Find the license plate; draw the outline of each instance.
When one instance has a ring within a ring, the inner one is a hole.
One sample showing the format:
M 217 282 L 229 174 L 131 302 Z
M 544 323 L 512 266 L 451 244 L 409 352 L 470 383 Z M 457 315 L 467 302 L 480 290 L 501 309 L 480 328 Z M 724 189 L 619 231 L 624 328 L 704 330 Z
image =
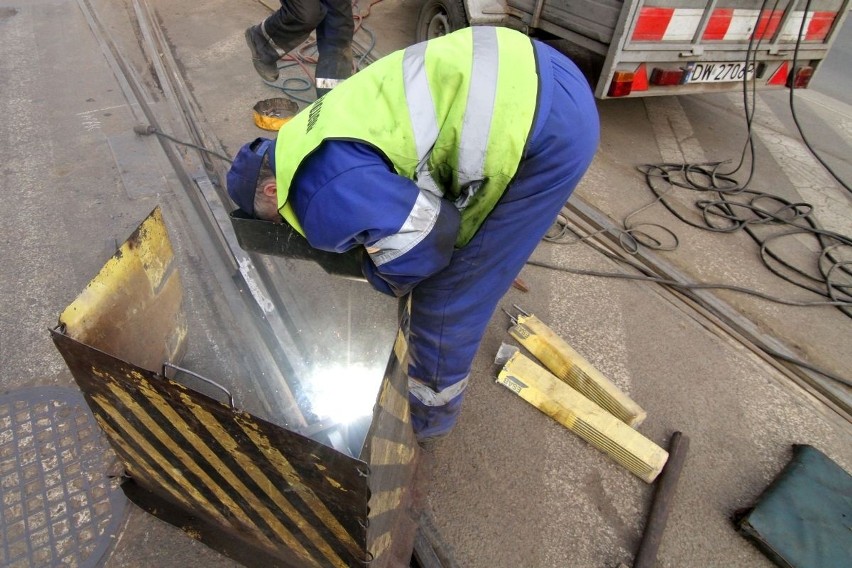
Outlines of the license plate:
M 717 83 L 738 81 L 742 81 L 746 75 L 749 81 L 753 78 L 755 63 L 727 62 L 695 62 L 687 68 L 688 77 L 685 83 Z

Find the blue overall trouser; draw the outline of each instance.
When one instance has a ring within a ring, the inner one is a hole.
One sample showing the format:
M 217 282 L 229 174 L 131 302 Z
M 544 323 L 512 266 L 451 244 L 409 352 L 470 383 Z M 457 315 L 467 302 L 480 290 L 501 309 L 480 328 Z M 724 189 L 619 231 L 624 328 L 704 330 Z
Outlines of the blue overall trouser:
M 409 334 L 409 376 L 439 393 L 467 379 L 477 350 L 489 321 L 499 302 L 553 222 L 592 161 L 599 140 L 599 122 L 594 99 L 585 78 L 572 62 L 549 46 L 535 42 L 541 85 L 536 120 L 526 156 L 520 164 L 515 178 L 495 208 L 469 243 L 455 252 L 447 268 L 417 285 L 412 292 Z M 464 395 L 463 389 L 446 403 L 428 407 L 413 394 L 409 396 L 414 430 L 420 440 L 447 434 L 456 423 Z

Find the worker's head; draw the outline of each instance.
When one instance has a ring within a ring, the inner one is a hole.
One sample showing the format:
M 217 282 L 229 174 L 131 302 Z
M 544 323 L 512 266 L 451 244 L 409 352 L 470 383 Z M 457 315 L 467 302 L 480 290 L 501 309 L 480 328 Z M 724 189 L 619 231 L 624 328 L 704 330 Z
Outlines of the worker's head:
M 275 141 L 264 138 L 258 138 L 240 148 L 227 175 L 227 189 L 230 196 L 240 209 L 257 218 L 277 222 L 284 222 L 278 211 L 277 194 L 274 165 L 275 153 Z

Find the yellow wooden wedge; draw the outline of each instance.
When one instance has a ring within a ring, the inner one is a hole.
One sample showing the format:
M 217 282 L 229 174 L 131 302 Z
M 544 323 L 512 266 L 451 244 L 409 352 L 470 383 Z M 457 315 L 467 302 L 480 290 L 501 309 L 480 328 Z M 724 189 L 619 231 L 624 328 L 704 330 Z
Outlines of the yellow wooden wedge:
M 635 428 L 641 424 L 648 414 L 641 407 L 596 369 L 581 355 L 534 315 L 520 315 L 516 318 L 517 324 L 509 329 L 510 335 L 518 341 L 549 370 L 567 384 L 626 424 Z
M 529 358 L 517 351 L 506 363 L 498 376 L 497 381 L 595 447 L 604 452 L 639 478 L 649 483 L 653 482 L 662 470 L 668 458 L 668 453 L 653 442 L 591 401 Z

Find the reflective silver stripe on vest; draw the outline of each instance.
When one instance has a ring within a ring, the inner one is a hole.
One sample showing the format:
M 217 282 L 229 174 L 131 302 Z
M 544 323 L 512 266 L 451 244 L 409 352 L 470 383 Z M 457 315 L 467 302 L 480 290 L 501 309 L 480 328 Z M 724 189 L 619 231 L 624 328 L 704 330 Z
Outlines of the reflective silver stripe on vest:
M 369 255 L 377 267 L 398 258 L 410 250 L 425 238 L 435 225 L 440 210 L 442 193 L 425 166 L 437 138 L 439 130 L 425 67 L 425 54 L 426 46 L 425 42 L 408 47 L 403 55 L 403 73 L 405 93 L 415 141 L 418 162 L 416 184 L 422 189 L 405 222 L 396 234 L 384 238 L 369 246 L 380 250 Z
M 473 64 L 466 108 L 462 127 L 458 160 L 458 182 L 461 189 L 461 194 L 455 205 L 461 209 L 465 207 L 472 194 L 479 190 L 484 175 L 485 162 L 497 88 L 499 60 L 499 48 L 496 28 L 475 26 L 471 29 L 473 33 Z
M 422 42 L 409 47 L 405 51 L 403 59 L 403 74 L 406 99 L 415 140 L 418 162 L 415 183 L 423 189 L 440 196 L 442 192 L 433 179 L 426 165 L 427 161 L 438 136 L 439 129 L 425 67 L 425 59 L 426 43 Z
M 443 406 L 462 393 L 467 387 L 469 380 L 469 375 L 462 380 L 439 392 L 435 391 L 424 383 L 416 379 L 409 377 L 408 382 L 409 392 L 417 398 L 423 405 L 431 407 Z
M 418 163 L 415 182 L 422 191 L 400 231 L 373 244 L 381 251 L 370 255 L 377 267 L 406 253 L 424 239 L 434 226 L 441 206 L 440 199 L 443 193 L 432 177 L 426 164 L 439 134 L 439 126 L 425 66 L 426 42 L 407 47 L 403 56 L 403 75 L 405 94 L 416 147 Z M 496 95 L 499 63 L 497 29 L 489 27 L 472 27 L 473 61 L 467 101 L 461 132 L 458 161 L 458 181 L 462 191 L 454 205 L 462 210 L 481 185 Z
M 370 253 L 371 258 L 377 267 L 383 264 L 395 259 L 409 251 L 425 238 L 433 228 L 440 212 L 441 198 L 431 193 L 420 191 L 416 200 L 406 220 L 397 233 L 381 239 L 370 246 L 368 251 L 374 247 L 380 249 L 377 253 Z

